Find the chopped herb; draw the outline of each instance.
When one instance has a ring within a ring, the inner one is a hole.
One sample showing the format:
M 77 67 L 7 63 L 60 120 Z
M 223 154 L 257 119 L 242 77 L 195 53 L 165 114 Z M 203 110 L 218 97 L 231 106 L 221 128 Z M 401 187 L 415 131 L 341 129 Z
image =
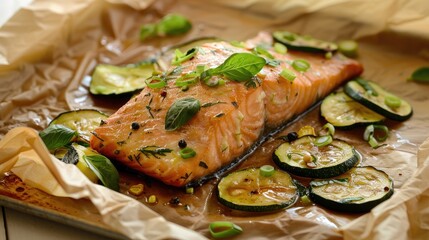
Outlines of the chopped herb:
M 210 107 L 218 104 L 224 104 L 226 103 L 221 101 L 217 101 L 215 102 L 210 102 L 202 104 L 201 107 L 206 108 L 206 107 Z
M 214 116 L 214 117 L 219 118 L 225 115 L 225 113 L 219 113 Z
M 199 162 L 199 166 L 204 168 L 207 169 L 208 169 L 208 166 L 205 162 L 201 161 Z
M 236 108 L 238 108 L 238 103 L 235 101 L 231 102 L 231 104 Z
M 172 150 L 168 148 L 163 148 L 156 146 L 145 146 L 138 150 L 142 153 L 147 157 L 153 156 L 154 157 L 158 159 L 161 157 L 159 156 L 166 156 L 166 154 L 172 152 Z

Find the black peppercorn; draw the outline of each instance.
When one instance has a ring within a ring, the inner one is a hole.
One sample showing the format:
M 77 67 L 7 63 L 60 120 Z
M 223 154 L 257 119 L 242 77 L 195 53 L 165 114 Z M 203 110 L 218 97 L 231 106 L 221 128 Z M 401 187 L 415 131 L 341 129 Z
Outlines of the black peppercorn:
M 174 197 L 170 199 L 169 203 L 173 205 L 177 205 L 180 204 L 180 198 L 178 197 Z
M 291 132 L 287 134 L 287 140 L 290 142 L 296 140 L 298 138 L 298 134 L 295 132 Z
M 135 122 L 134 121 L 131 125 L 131 128 L 134 130 L 136 130 L 140 128 L 140 127 L 139 123 Z
M 179 140 L 178 144 L 179 148 L 181 148 L 182 149 L 187 147 L 187 143 L 184 139 L 180 139 L 182 140 Z

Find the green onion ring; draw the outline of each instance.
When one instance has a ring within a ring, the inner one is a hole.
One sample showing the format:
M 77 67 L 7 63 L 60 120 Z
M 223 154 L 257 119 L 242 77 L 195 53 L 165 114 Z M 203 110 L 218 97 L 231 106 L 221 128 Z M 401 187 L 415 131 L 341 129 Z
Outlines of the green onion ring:
M 377 148 L 379 146 L 378 141 L 373 137 L 375 136 L 371 135 L 370 134 L 368 142 L 372 148 Z
M 283 69 L 280 74 L 280 76 L 287 80 L 291 82 L 293 82 L 296 77 L 295 73 L 291 70 L 289 69 Z
M 179 51 L 181 50 L 176 49 L 175 56 L 175 57 L 172 62 L 172 65 L 179 65 L 184 62 L 190 59 L 196 55 L 198 51 L 198 48 L 192 48 L 188 50 L 186 50 L 188 51 L 184 54 Z
M 158 76 L 151 76 L 151 77 L 145 80 L 146 84 L 149 88 L 156 88 L 154 89 L 163 88 L 165 85 L 166 87 L 166 81 L 160 77 Z
M 241 227 L 231 222 L 227 221 L 216 221 L 209 224 L 209 230 L 212 237 L 217 238 L 225 238 L 234 236 L 241 233 L 243 231 Z M 217 230 L 221 229 L 220 230 L 220 231 Z
M 260 167 L 260 175 L 265 177 L 269 177 L 273 175 L 275 171 L 275 168 L 273 166 L 269 165 L 264 165 Z
M 333 136 L 334 136 L 335 132 L 335 127 L 330 123 L 326 123 L 326 124 L 322 126 L 322 130 L 323 130 L 327 129 L 330 135 Z
M 179 152 L 180 156 L 184 159 L 186 159 L 194 157 L 196 154 L 196 153 L 192 148 L 186 147 L 182 149 Z
M 326 146 L 332 142 L 333 140 L 332 136 L 330 135 L 324 135 L 326 136 L 321 136 L 317 138 L 316 139 L 314 143 L 316 146 L 321 147 Z
M 384 102 L 388 107 L 392 109 L 396 109 L 401 106 L 401 99 L 398 98 L 398 97 L 390 95 L 389 95 L 385 97 L 385 101 Z
M 305 60 L 299 59 L 292 61 L 292 66 L 296 71 L 305 72 L 310 68 L 310 64 Z

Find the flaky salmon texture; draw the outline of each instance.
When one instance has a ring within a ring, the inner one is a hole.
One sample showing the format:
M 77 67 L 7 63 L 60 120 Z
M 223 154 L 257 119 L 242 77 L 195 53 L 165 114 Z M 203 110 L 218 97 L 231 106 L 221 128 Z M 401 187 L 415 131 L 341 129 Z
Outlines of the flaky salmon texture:
M 289 51 L 285 55 L 268 50 L 280 64 L 276 66 L 265 65 L 256 76 L 260 83 L 254 87 L 247 86 L 241 82 L 227 81 L 222 85 L 211 87 L 199 81 L 186 91 L 175 85 L 174 79 L 168 81 L 164 88 L 146 88 L 137 96 L 133 98 L 107 119 L 93 133 L 90 144 L 92 148 L 111 159 L 140 172 L 160 180 L 166 184 L 180 187 L 209 175 L 230 164 L 233 160 L 242 155 L 260 138 L 266 128 L 276 127 L 289 121 L 294 117 L 302 113 L 345 81 L 362 73 L 364 67 L 358 62 L 337 54 L 328 60 L 324 55 Z M 196 55 L 191 59 L 182 63 L 180 67 L 174 66 L 166 72 L 173 73 L 171 77 L 176 78 L 195 70 L 196 66 L 202 65 L 209 69 L 219 66 L 233 53 L 248 52 L 259 44 L 272 45 L 271 35 L 265 32 L 260 34 L 255 38 L 247 41 L 244 48 L 235 47 L 226 42 L 214 42 L 201 45 Z M 165 119 L 168 110 L 175 101 L 190 97 L 199 100 L 203 107 L 187 122 L 176 130 L 168 132 L 165 128 Z M 290 64 L 295 59 L 303 59 L 310 63 L 310 68 L 304 72 L 295 71 Z M 289 69 L 296 74 L 296 78 L 290 82 L 279 75 L 283 69 Z M 185 144 L 196 152 L 195 156 L 185 158 L 179 153 Z

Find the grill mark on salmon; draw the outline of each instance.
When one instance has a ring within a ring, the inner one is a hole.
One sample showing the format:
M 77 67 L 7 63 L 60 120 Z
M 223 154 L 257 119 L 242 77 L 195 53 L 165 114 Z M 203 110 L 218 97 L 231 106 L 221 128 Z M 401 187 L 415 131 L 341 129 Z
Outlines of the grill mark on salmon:
M 266 127 L 272 128 L 280 125 L 301 113 L 349 78 L 359 75 L 363 69 L 357 61 L 338 56 L 328 60 L 322 56 L 304 53 L 293 52 L 283 55 L 272 52 L 275 58 L 283 61 L 278 67 L 265 66 L 257 76 L 262 84 L 254 88 L 247 88 L 243 83 L 228 81 L 223 86 L 209 87 L 202 83 L 198 83 L 190 87 L 188 91 L 183 91 L 174 85 L 174 80 L 169 80 L 165 89 L 145 88 L 140 94 L 132 99 L 106 120 L 104 124 L 96 129 L 90 143 L 92 148 L 111 159 L 138 171 L 158 179 L 169 185 L 180 187 L 217 171 L 245 153 L 260 137 Z M 215 67 L 223 63 L 227 57 L 236 52 L 249 52 L 243 49 L 234 47 L 225 42 L 203 44 L 194 58 L 182 64 L 182 75 L 192 71 L 199 65 Z M 192 96 L 202 103 L 220 103 L 208 107 L 204 107 L 185 125 L 174 131 L 165 131 L 164 120 L 168 109 L 176 100 Z M 178 142 L 182 139 L 186 140 L 188 146 L 196 151 L 196 156 L 186 159 L 180 157 Z M 304 59 L 312 65 L 307 72 L 301 73 L 294 70 L 289 63 L 295 59 Z M 278 75 L 286 67 L 296 73 L 297 77 L 293 82 L 284 79 Z M 248 42 L 248 46 L 261 42 L 271 41 L 265 33 Z M 137 122 L 141 127 L 135 130 L 130 127 L 133 122 Z M 166 91 L 168 95 L 162 96 L 161 91 Z M 147 149 L 152 150 L 148 154 Z

